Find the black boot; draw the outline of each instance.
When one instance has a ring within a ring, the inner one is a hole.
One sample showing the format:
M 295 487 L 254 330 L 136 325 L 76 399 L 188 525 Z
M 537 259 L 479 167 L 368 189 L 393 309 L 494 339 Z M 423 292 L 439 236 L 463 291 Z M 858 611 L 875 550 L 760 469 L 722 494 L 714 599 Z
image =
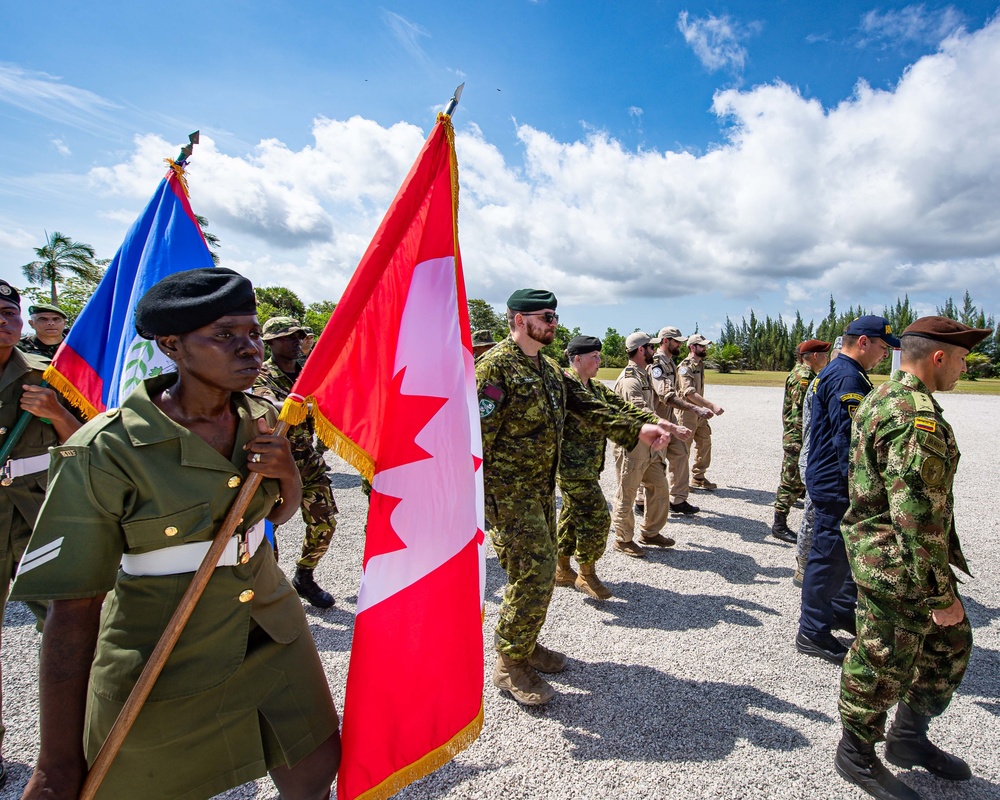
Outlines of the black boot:
M 335 601 L 332 595 L 321 588 L 315 581 L 313 575 L 313 569 L 298 567 L 292 581 L 293 586 L 301 597 L 317 608 L 326 609 L 332 607 Z
M 797 542 L 797 534 L 788 527 L 787 522 L 787 512 L 780 512 L 776 510 L 774 514 L 774 519 L 771 530 L 771 535 L 782 541 L 793 544 Z
M 894 722 L 887 733 L 885 754 L 886 760 L 898 767 L 909 769 L 915 766 L 922 766 L 929 772 L 941 778 L 956 781 L 969 780 L 972 775 L 971 770 L 967 763 L 959 757 L 946 753 L 928 740 L 927 733 L 931 717 L 917 714 L 903 702 L 899 702 Z
M 874 797 L 884 800 L 920 800 L 920 795 L 915 791 L 900 781 L 879 762 L 873 745 L 864 742 L 845 729 L 837 749 L 835 760 L 836 771 L 848 781 L 858 786 Z

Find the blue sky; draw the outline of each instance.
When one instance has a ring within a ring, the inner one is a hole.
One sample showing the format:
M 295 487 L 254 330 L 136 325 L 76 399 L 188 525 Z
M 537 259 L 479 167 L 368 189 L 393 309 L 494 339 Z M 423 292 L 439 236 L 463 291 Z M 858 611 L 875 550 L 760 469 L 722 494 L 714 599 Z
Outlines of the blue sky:
M 0 275 L 21 285 L 20 270 L 47 231 L 61 230 L 110 258 L 188 131 L 202 129 L 190 170 L 192 204 L 223 242 L 222 260 L 262 284 L 287 284 L 308 301 L 338 297 L 440 108 L 460 81 L 467 84 L 455 121 L 462 182 L 460 229 L 469 293 L 499 305 L 515 287 L 538 284 L 558 293 L 564 323 L 597 334 L 672 324 L 713 334 L 725 319 L 748 313 L 824 316 L 829 295 L 877 309 L 906 292 L 923 311 L 968 289 L 989 312 L 1000 313 L 1000 32 L 996 2 L 858 3 L 495 2 L 491 3 L 203 2 L 189 11 L 175 4 L 108 2 L 90 6 L 58 1 L 7 6 L 0 63 Z

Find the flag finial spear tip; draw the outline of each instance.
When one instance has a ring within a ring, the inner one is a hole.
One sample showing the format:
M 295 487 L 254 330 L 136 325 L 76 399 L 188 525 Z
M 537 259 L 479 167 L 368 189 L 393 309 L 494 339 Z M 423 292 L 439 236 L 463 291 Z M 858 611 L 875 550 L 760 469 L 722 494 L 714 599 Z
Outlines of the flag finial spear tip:
M 448 116 L 452 115 L 460 100 L 465 84 L 464 82 L 457 87 L 444 112 Z
M 187 145 L 183 146 L 176 160 L 179 163 L 186 161 L 193 151 L 193 146 L 200 143 L 200 130 L 196 130 L 187 136 L 189 141 Z

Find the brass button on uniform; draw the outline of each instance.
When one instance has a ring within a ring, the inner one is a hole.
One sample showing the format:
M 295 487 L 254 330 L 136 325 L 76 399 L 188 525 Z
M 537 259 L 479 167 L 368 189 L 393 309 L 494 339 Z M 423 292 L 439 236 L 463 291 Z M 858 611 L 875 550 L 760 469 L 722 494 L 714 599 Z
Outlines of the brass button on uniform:
M 241 603 L 245 603 L 249 602 L 254 598 L 254 594 L 253 590 L 247 589 L 240 593 L 239 600 Z
M 249 553 L 245 553 L 241 556 L 240 560 L 240 564 L 244 564 L 248 563 L 251 557 Z
M 228 481 L 229 488 L 235 488 L 241 485 L 241 478 L 238 476 L 232 476 Z
M 178 532 L 177 528 L 173 526 L 169 526 L 164 529 L 164 534 L 169 537 L 175 536 Z

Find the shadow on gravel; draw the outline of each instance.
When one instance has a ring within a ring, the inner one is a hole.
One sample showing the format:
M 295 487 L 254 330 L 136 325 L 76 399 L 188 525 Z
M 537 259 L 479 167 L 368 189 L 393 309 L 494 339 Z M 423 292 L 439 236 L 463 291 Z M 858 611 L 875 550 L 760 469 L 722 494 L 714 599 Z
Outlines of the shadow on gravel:
M 696 505 L 700 505 L 694 496 L 707 497 L 712 495 L 727 499 L 740 500 L 754 505 L 767 506 L 773 506 L 775 499 L 775 491 L 764 491 L 736 486 L 724 486 L 720 485 L 718 489 L 710 493 L 692 493 L 692 502 Z
M 714 573 L 732 584 L 773 584 L 791 577 L 793 573 L 792 568 L 762 566 L 751 556 L 734 552 L 722 547 L 690 542 L 685 548 L 671 550 L 664 560 L 669 567 L 681 570 Z
M 968 669 L 958 692 L 967 696 L 976 696 L 988 701 L 1000 700 L 1000 652 L 974 645 Z M 979 703 L 983 707 L 993 713 L 998 713 L 997 704 L 992 707 Z
M 486 558 L 485 602 L 496 605 L 500 604 L 502 597 L 502 590 L 506 583 L 506 574 L 500 566 L 497 558 L 491 555 Z
M 465 782 L 473 782 L 480 775 L 508 766 L 510 761 L 484 766 L 466 765 L 453 760 L 437 771 L 414 783 L 393 796 L 401 799 L 411 797 L 418 797 L 422 798 L 443 796 L 450 793 Z M 467 794 L 461 792 L 459 796 L 474 797 L 480 797 L 479 793 L 471 791 Z
M 790 751 L 810 746 L 809 740 L 795 728 L 769 717 L 778 714 L 794 714 L 814 722 L 835 723 L 829 716 L 788 702 L 751 686 L 684 680 L 648 667 L 605 662 L 590 664 L 575 662 L 555 681 L 581 690 L 583 694 L 563 694 L 549 708 L 547 715 L 565 724 L 563 735 L 572 745 L 571 755 L 575 760 L 672 761 L 703 762 L 727 758 L 740 738 L 764 750 Z
M 602 621 L 604 625 L 641 629 L 657 629 L 667 631 L 680 631 L 692 629 L 708 629 L 722 622 L 749 627 L 759 627 L 764 624 L 756 615 L 780 616 L 779 612 L 760 604 L 728 596 L 699 594 L 684 594 L 639 583 L 604 581 L 612 590 L 616 599 L 601 603 L 600 609 L 614 618 Z
M 687 516 L 673 515 L 664 532 L 678 540 L 683 535 L 682 530 L 686 529 L 693 532 L 702 533 L 717 537 L 721 534 L 732 534 L 738 536 L 744 541 L 749 543 L 770 545 L 779 548 L 788 550 L 790 560 L 794 558 L 794 549 L 789 545 L 770 536 L 770 525 L 759 521 L 742 517 L 718 514 L 704 504 L 699 514 Z M 798 528 L 798 523 L 794 520 L 789 523 L 794 528 Z
M 357 488 L 361 486 L 361 478 L 359 474 L 355 473 L 343 473 L 330 471 L 329 475 L 331 486 L 335 489 L 346 489 Z
M 973 598 L 962 595 L 962 601 L 969 619 L 974 627 L 986 627 L 990 622 L 1000 619 L 1000 608 L 994 608 L 984 605 Z
M 334 609 L 314 614 L 307 613 L 309 626 L 318 651 L 323 652 L 346 652 L 350 650 L 352 640 L 354 623 L 354 615 L 349 612 Z M 319 624 L 313 620 L 322 620 L 325 624 Z M 333 628 L 328 626 L 332 624 L 339 627 Z

